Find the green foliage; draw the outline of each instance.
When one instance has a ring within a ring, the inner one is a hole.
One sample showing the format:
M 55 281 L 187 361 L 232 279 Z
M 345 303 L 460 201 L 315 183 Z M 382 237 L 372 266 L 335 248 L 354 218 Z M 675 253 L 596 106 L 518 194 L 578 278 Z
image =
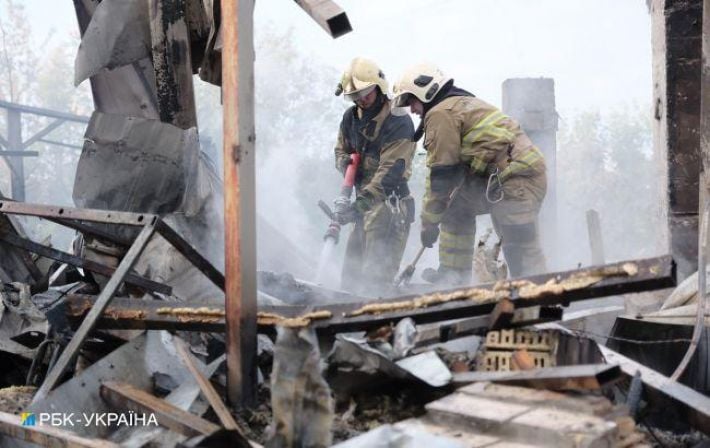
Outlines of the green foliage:
M 588 264 L 590 258 L 585 216 L 587 210 L 594 209 L 600 212 L 605 254 L 608 261 L 657 255 L 661 242 L 663 224 L 662 217 L 662 200 L 658 183 L 660 166 L 653 160 L 650 108 L 634 105 L 620 108 L 605 116 L 597 112 L 586 111 L 563 121 L 558 137 L 558 154 L 557 165 L 558 217 L 564 266 L 572 266 L 578 262 Z
M 16 103 L 84 115 L 89 115 L 93 107 L 87 84 L 78 89 L 73 86 L 73 59 L 79 42 L 76 36 L 67 36 L 57 43 L 48 45 L 50 35 L 44 36 L 37 46 L 38 36 L 34 33 L 22 4 L 11 0 L 3 0 L 0 4 L 0 99 Z M 38 157 L 24 159 L 26 191 L 26 201 L 54 204 L 72 204 L 71 196 L 76 166 L 81 150 L 38 142 L 26 149 L 40 152 Z M 81 146 L 85 124 L 66 122 L 44 138 Z M 22 114 L 22 136 L 25 141 L 50 124 L 54 119 L 28 114 Z M 27 229 L 40 239 L 55 232 L 58 226 L 50 223 L 42 222 Z M 0 166 L 0 191 L 7 195 L 11 191 L 9 167 L 3 162 Z M 6 112 L 0 109 L 0 133 L 6 137 Z M 68 232 L 53 240 L 63 246 L 68 242 Z

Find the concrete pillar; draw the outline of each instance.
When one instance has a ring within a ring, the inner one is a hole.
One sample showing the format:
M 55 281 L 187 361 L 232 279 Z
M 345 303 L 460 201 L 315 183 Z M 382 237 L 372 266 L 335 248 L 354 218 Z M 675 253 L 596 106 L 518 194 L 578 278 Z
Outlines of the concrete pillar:
M 703 0 L 651 0 L 652 23 L 654 100 L 654 149 L 659 160 L 667 162 L 660 179 L 661 187 L 665 189 L 663 197 L 667 198 L 668 246 L 678 265 L 678 275 L 682 279 L 697 269 L 697 244 L 700 159 L 700 116 L 702 7 Z
M 548 188 L 547 193 L 540 216 L 541 232 L 543 246 L 548 262 L 548 268 L 555 270 L 557 257 L 557 247 L 555 238 L 557 234 L 556 171 L 556 135 L 558 127 L 558 116 L 555 104 L 554 78 L 516 78 L 505 80 L 502 86 L 502 111 L 517 120 L 526 133 L 543 153 L 546 160 Z

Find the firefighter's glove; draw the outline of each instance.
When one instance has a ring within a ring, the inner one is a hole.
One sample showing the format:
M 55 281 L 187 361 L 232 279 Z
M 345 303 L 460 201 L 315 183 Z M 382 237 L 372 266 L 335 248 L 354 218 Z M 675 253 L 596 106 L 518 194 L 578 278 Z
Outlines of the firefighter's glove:
M 422 225 L 421 234 L 420 234 L 422 246 L 429 248 L 432 248 L 434 244 L 437 240 L 439 235 L 439 228 L 438 224 L 423 222 Z

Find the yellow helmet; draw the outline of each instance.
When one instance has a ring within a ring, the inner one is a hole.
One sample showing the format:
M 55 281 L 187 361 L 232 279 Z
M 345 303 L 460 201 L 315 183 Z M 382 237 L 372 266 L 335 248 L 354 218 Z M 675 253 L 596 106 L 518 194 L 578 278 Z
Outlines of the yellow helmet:
M 400 107 L 404 107 L 408 105 L 409 99 L 413 96 L 423 103 L 429 103 L 436 95 L 452 78 L 446 76 L 439 68 L 432 64 L 424 63 L 410 67 L 405 72 L 393 88 L 394 97 L 393 101 L 395 106 Z
M 335 92 L 336 95 L 344 94 L 345 99 L 351 101 L 355 101 L 367 95 L 377 87 L 379 87 L 382 94 L 387 96 L 389 87 L 384 74 L 377 64 L 368 59 L 357 57 L 352 60 L 348 68 L 343 74 Z

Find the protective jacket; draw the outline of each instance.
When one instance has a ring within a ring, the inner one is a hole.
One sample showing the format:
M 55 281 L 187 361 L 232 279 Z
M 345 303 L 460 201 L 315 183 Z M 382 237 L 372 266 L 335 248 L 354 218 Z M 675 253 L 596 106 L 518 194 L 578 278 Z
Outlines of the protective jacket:
M 470 96 L 451 96 L 435 105 L 426 113 L 424 121 L 425 137 L 424 145 L 427 150 L 427 165 L 430 169 L 430 177 L 424 203 L 422 219 L 432 223 L 440 222 L 452 191 L 456 186 L 456 174 L 463 175 L 469 173 L 486 177 L 496 169 L 505 188 L 507 180 L 514 176 L 534 177 L 545 172 L 545 165 L 543 155 L 515 121 L 493 106 L 478 98 Z M 540 203 L 545 195 L 545 185 L 537 185 L 533 182 L 530 186 L 530 195 Z M 517 196 L 514 191 L 509 191 L 509 196 Z
M 368 293 L 384 293 L 398 271 L 411 223 L 414 219 L 414 202 L 409 193 L 407 182 L 411 174 L 411 166 L 415 148 L 413 124 L 409 116 L 398 116 L 391 114 L 391 103 L 381 94 L 378 98 L 378 104 L 366 111 L 354 106 L 346 111 L 341 122 L 335 149 L 336 168 L 344 173 L 351 153 L 356 152 L 362 155 L 356 178 L 356 194 L 355 207 L 363 214 L 363 219 L 356 222 L 347 244 L 341 287 L 347 290 Z M 376 286 L 375 291 L 363 291 L 363 286 Z
M 451 269 L 470 270 L 473 254 L 476 215 L 490 212 L 495 229 L 503 241 L 503 249 L 512 277 L 544 270 L 544 260 L 538 241 L 537 216 L 546 191 L 545 162 L 541 152 L 521 129 L 517 122 L 493 106 L 474 96 L 451 87 L 443 90 L 432 102 L 426 105 L 422 126 L 425 134 L 424 145 L 427 151 L 427 165 L 430 169 L 421 217 L 423 222 L 433 224 L 442 223 L 440 242 L 440 264 Z M 502 200 L 498 202 L 486 200 L 487 182 L 490 174 L 498 172 L 493 187 L 502 185 Z
M 390 114 L 390 101 L 381 99 L 380 109 L 372 111 L 363 111 L 356 106 L 352 106 L 344 113 L 335 149 L 336 168 L 344 174 L 346 162 L 354 151 L 361 155 L 361 163 L 356 180 L 357 200 L 361 212 L 369 211 L 377 202 L 381 202 L 394 191 L 400 197 L 405 197 L 409 194 L 407 181 L 411 175 L 411 163 L 415 149 L 415 144 L 412 140 L 414 129 L 411 119 L 407 116 L 397 116 Z

